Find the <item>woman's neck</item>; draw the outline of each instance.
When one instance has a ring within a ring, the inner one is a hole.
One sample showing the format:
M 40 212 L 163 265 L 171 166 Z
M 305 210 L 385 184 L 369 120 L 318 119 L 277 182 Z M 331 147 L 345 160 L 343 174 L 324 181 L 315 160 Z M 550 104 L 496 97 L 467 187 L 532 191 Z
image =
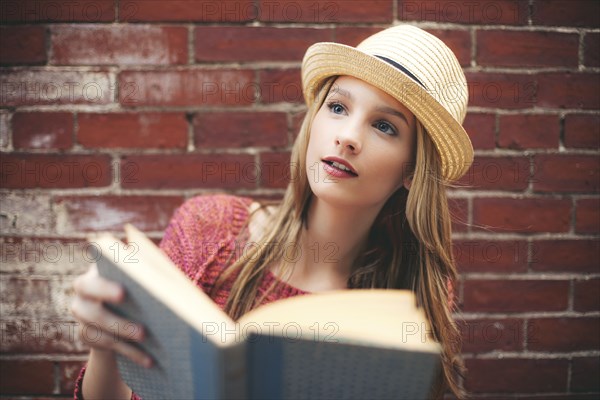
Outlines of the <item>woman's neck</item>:
M 363 207 L 345 207 L 333 206 L 313 196 L 308 213 L 308 229 L 303 229 L 300 241 L 301 255 L 295 266 L 292 277 L 299 284 L 306 286 L 341 288 L 346 287 L 346 283 L 351 273 L 352 264 L 366 243 L 369 231 L 379 211 L 379 208 L 367 209 Z

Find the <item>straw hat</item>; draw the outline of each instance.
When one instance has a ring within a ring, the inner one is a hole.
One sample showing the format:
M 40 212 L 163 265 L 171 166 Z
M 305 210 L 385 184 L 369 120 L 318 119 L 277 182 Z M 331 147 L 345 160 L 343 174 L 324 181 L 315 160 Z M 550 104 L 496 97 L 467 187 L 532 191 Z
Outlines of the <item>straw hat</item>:
M 416 27 L 408 25 L 398 25 L 379 32 L 366 39 L 355 48 L 350 46 L 330 42 L 316 43 L 307 50 L 302 63 L 302 81 L 305 100 L 310 107 L 326 78 L 337 75 L 348 75 L 361 79 L 393 96 L 408 108 L 424 126 L 431 137 L 441 157 L 444 178 L 455 181 L 465 174 L 473 160 L 473 148 L 470 140 L 462 125 L 466 114 L 468 95 L 466 79 L 459 63 L 452 51 L 438 38 Z

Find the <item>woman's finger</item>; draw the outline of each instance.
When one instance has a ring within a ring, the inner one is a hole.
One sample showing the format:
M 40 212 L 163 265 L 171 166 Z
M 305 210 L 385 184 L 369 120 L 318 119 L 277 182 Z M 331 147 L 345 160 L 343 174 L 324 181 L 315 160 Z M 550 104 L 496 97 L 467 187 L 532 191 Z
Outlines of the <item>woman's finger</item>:
M 76 296 L 73 300 L 71 306 L 71 311 L 76 318 L 84 324 L 96 326 L 100 330 L 111 336 L 117 340 L 140 341 L 144 340 L 144 331 L 141 325 L 125 319 L 109 311 L 99 302 L 82 297 Z
M 101 301 L 117 303 L 123 300 L 124 296 L 124 289 L 117 283 L 106 279 L 100 276 L 99 275 L 94 265 L 89 271 L 75 279 L 73 284 L 74 290 L 77 295 Z

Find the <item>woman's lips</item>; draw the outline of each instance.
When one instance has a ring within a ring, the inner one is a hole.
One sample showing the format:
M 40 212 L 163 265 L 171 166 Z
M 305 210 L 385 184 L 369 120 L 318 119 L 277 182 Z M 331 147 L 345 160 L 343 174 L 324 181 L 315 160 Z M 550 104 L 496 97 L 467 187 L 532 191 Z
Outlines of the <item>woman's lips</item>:
M 338 178 L 355 178 L 358 176 L 348 171 L 342 170 L 331 165 L 325 161 L 322 161 L 325 172 L 333 177 Z

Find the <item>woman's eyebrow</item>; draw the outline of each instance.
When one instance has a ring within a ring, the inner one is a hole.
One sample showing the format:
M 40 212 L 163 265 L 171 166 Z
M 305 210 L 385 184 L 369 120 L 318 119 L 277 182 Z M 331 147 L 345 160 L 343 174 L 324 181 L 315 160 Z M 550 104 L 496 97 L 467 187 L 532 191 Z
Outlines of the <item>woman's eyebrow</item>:
M 349 91 L 339 87 L 333 87 L 330 92 L 330 95 L 336 94 L 336 93 L 348 98 L 350 100 L 352 100 L 352 95 Z
M 396 116 L 404 120 L 407 125 L 410 126 L 409 122 L 405 115 L 399 111 L 396 110 L 390 107 L 384 106 L 377 106 L 375 110 L 379 112 L 381 112 Z

